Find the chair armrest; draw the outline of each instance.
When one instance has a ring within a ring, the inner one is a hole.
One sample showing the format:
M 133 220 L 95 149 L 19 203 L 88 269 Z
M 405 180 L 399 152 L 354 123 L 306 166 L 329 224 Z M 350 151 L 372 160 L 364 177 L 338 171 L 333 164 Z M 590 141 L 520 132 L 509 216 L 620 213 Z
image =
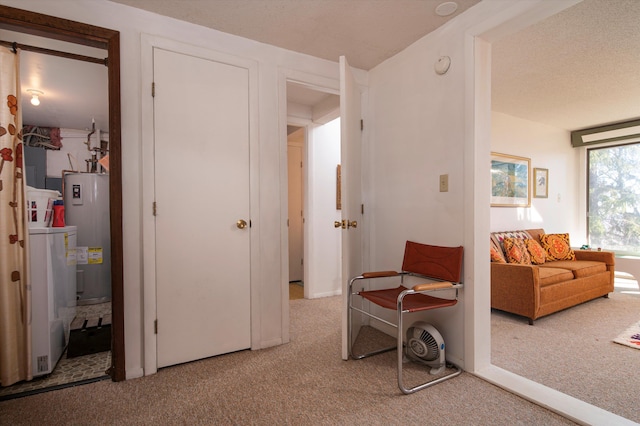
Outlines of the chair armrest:
M 450 282 L 435 282 L 433 283 L 424 283 L 413 286 L 412 289 L 416 292 L 420 292 L 434 290 L 450 288 L 453 288 L 453 284 Z
M 380 271 L 376 272 L 366 272 L 361 275 L 365 279 L 376 278 L 387 277 L 391 277 L 400 275 L 401 274 L 395 271 Z

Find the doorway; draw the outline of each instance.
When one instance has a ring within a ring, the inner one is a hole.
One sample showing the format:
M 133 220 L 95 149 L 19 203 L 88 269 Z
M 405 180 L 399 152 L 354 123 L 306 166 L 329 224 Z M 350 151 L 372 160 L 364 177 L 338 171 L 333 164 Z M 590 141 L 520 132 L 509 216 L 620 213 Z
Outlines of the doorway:
M 332 90 L 289 80 L 286 85 L 287 101 L 289 188 L 288 232 L 289 236 L 289 299 L 296 298 L 293 294 L 303 293 L 303 298 L 317 298 L 341 294 L 341 256 L 340 233 L 334 226 L 334 222 L 339 221 L 341 216 L 337 203 L 337 173 L 340 160 L 340 126 L 339 113 L 339 96 Z
M 106 50 L 108 59 L 107 63 L 109 116 L 108 121 L 108 129 L 110 145 L 109 204 L 110 247 L 112 252 L 111 273 L 112 309 L 111 343 L 112 355 L 108 373 L 115 382 L 125 380 L 124 311 L 123 289 L 122 192 L 120 87 L 120 57 L 119 32 L 112 30 L 0 5 L 0 28 L 23 33 L 37 35 L 48 39 L 59 40 Z

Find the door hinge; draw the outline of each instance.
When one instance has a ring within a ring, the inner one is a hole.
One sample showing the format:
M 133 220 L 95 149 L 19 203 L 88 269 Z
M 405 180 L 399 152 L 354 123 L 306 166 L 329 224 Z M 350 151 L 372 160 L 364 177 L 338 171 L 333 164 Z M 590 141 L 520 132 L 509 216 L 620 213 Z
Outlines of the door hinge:
M 361 204 L 361 213 L 363 216 L 364 212 L 364 204 Z
M 156 320 L 158 319 L 154 320 L 154 334 L 158 334 L 158 320 Z
M 155 97 L 155 82 L 152 82 L 151 89 L 151 93 L 152 97 Z
M 301 265 L 304 265 L 304 259 L 301 259 Z
M 155 201 L 152 204 L 152 212 L 153 216 L 156 216 L 157 214 L 157 205 Z
M 364 128 L 363 119 L 361 119 L 360 122 L 361 128 L 361 132 Z

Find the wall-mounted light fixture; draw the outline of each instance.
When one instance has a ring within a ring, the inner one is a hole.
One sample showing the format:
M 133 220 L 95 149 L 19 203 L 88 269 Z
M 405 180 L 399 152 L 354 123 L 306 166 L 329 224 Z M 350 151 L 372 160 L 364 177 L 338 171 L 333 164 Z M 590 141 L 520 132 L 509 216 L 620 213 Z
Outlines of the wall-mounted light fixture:
M 36 106 L 40 105 L 40 101 L 39 97 L 45 94 L 44 93 L 44 92 L 34 89 L 27 89 L 27 91 L 31 96 L 32 97 L 30 101 L 33 106 Z

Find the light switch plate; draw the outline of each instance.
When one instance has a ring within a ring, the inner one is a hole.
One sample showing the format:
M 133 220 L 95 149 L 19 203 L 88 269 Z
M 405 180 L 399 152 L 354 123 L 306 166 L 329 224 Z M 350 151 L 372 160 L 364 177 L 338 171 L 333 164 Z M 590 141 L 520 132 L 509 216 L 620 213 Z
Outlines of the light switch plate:
M 440 192 L 448 192 L 448 174 L 443 174 L 445 175 L 440 175 L 439 182 Z

